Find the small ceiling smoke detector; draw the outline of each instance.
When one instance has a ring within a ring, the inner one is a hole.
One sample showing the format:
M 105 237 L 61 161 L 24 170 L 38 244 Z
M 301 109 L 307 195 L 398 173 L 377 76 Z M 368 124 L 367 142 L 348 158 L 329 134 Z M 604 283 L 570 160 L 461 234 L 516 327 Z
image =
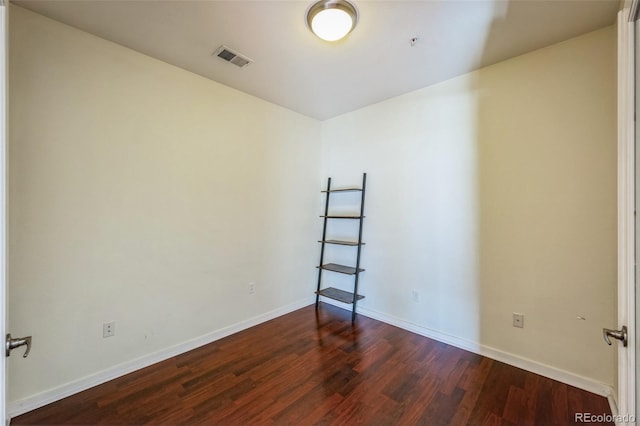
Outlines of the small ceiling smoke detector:
M 346 0 L 321 0 L 311 6 L 307 13 L 307 23 L 312 32 L 321 39 L 328 41 L 336 41 L 341 39 L 351 32 L 357 23 L 358 15 L 356 8 Z
M 243 68 L 253 62 L 251 59 L 223 45 L 216 50 L 214 55 L 224 60 L 241 68 Z

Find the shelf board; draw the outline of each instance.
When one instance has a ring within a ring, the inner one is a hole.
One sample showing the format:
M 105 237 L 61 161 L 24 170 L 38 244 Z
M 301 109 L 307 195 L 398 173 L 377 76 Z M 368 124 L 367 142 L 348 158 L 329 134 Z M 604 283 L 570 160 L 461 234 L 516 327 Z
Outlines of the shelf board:
M 356 268 L 332 263 L 327 263 L 329 264 L 325 264 L 318 268 L 331 271 L 349 275 L 355 275 L 356 273 Z M 359 267 L 358 272 L 362 272 L 365 270 Z
M 328 192 L 332 193 L 337 192 L 361 192 L 362 190 L 362 188 L 354 187 L 346 187 L 348 188 L 343 188 L 331 189 L 330 191 L 324 190 L 320 191 L 323 193 L 327 193 Z
M 322 215 L 319 217 L 323 218 L 334 219 L 361 219 L 365 217 L 366 216 L 342 215 Z
M 352 304 L 353 302 L 353 298 L 354 294 L 353 293 L 330 287 L 316 292 L 316 294 L 329 298 L 340 301 L 340 302 Z M 364 296 L 358 294 L 356 296 L 356 300 L 364 299 Z
M 353 241 L 333 240 L 325 240 L 323 241 L 321 240 L 317 242 L 328 244 L 342 245 L 349 246 L 357 246 L 359 245 L 357 241 Z M 365 243 L 363 242 L 359 244 L 361 245 L 365 245 Z

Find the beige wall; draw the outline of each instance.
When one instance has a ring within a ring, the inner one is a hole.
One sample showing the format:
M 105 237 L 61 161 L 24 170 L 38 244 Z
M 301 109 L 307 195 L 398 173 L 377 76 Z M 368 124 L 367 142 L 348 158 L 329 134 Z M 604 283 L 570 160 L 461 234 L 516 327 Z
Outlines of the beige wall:
M 27 360 L 15 355 L 9 359 L 9 400 L 16 401 L 223 328 L 293 303 L 309 300 L 314 284 L 319 222 L 313 213 L 319 208 L 320 124 L 313 120 L 14 6 L 11 7 L 10 49 L 10 281 L 9 329 L 15 335 L 33 334 L 34 348 Z M 116 320 L 116 337 L 102 339 L 102 322 Z M 256 294 L 248 295 L 248 282 L 256 282 Z
M 445 82 L 323 122 L 324 174 L 349 183 L 357 182 L 362 171 L 368 172 L 367 212 L 361 291 L 368 297 L 361 302 L 363 309 L 462 341 L 526 359 L 609 385 L 614 384 L 614 350 L 602 343 L 601 327 L 616 323 L 616 45 L 614 27 L 609 27 Z M 510 321 L 513 312 L 525 314 L 525 329 L 513 328 Z M 419 303 L 410 300 L 414 290 L 419 292 Z

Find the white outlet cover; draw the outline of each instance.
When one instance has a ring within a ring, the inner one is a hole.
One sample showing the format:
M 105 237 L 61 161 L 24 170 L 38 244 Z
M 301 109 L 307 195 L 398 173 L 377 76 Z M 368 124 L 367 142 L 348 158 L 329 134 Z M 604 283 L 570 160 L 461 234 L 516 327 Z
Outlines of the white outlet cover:
M 513 313 L 513 326 L 519 328 L 524 328 L 524 316 L 523 314 Z
M 115 321 L 112 321 L 107 323 L 103 323 L 103 338 L 111 337 L 115 335 Z

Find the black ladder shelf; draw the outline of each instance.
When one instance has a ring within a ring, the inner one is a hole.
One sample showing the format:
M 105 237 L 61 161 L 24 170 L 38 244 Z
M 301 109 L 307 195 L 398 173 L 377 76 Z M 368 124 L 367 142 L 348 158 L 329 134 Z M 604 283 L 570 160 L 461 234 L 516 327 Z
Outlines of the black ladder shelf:
M 331 177 L 328 178 L 327 187 L 322 193 L 326 193 L 324 215 L 320 216 L 324 219 L 322 239 L 318 241 L 321 245 L 320 261 L 318 267 L 318 276 L 315 307 L 318 308 L 319 300 L 320 296 L 326 297 L 335 300 L 352 305 L 352 322 L 355 321 L 357 301 L 365 297 L 362 295 L 358 294 L 358 288 L 359 274 L 365 270 L 360 267 L 361 249 L 364 244 L 362 241 L 362 234 L 364 214 L 364 208 L 366 184 L 366 173 L 363 173 L 362 187 L 348 188 L 332 189 L 331 184 Z M 359 214 L 351 215 L 333 215 L 329 213 L 330 201 L 330 194 L 340 192 L 361 192 L 360 209 Z M 327 224 L 329 219 L 336 219 L 359 220 L 359 228 L 357 241 L 348 241 L 331 239 L 327 239 Z M 355 267 L 336 264 L 334 263 L 324 263 L 325 245 L 334 245 L 351 246 L 357 248 L 356 262 Z M 323 271 L 329 271 L 354 276 L 353 292 L 346 291 L 331 287 L 322 287 L 322 275 Z

